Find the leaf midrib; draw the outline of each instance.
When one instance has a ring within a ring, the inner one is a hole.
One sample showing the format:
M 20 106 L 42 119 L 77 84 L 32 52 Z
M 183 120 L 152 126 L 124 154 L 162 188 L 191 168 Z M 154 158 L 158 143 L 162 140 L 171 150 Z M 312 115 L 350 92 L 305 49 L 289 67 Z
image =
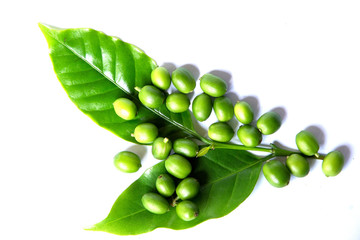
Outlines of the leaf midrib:
M 208 183 L 202 186 L 202 188 L 206 188 L 207 185 L 216 183 L 241 172 L 258 164 L 264 161 L 261 157 L 260 159 L 259 159 L 253 163 L 249 164 L 251 165 L 246 165 L 246 166 L 237 170 L 233 173 L 231 173 L 223 177 L 217 179 L 210 183 Z M 210 158 L 207 159 L 220 166 L 222 166 L 219 164 L 215 161 Z M 242 151 L 244 150 L 240 150 L 238 151 Z
M 210 187 L 210 193 L 215 183 L 219 182 L 229 177 L 236 175 L 245 170 L 250 168 L 263 161 L 263 159 L 261 158 L 259 159 L 253 163 L 245 166 L 246 167 L 241 168 L 236 171 L 226 175 L 202 186 L 201 189 L 205 189 L 209 187 Z M 211 158 L 206 158 L 217 165 L 223 167 L 216 161 L 215 161 Z M 206 209 L 208 206 L 209 201 L 207 200 L 204 208 Z M 231 195 L 228 200 L 229 203 L 230 199 L 233 195 L 233 190 L 231 194 Z M 244 150 L 239 150 L 242 151 Z
M 91 68 L 95 70 L 100 74 L 106 79 L 111 82 L 125 93 L 133 98 L 133 96 L 129 92 L 124 89 L 119 85 L 114 80 L 110 78 L 106 75 L 97 67 L 90 62 L 85 58 L 78 53 L 73 48 L 66 44 L 62 41 L 52 34 L 50 35 L 48 31 L 47 33 L 54 39 L 63 46 L 72 52 L 72 53 L 83 61 L 87 63 Z M 129 50 L 130 54 L 131 52 L 133 63 L 134 61 L 133 55 L 129 48 L 127 44 L 126 45 L 126 46 Z M 116 59 L 114 62 L 116 63 Z M 64 73 L 59 73 L 62 74 Z M 57 29 L 56 31 L 58 31 Z M 83 42 L 83 39 L 82 40 Z

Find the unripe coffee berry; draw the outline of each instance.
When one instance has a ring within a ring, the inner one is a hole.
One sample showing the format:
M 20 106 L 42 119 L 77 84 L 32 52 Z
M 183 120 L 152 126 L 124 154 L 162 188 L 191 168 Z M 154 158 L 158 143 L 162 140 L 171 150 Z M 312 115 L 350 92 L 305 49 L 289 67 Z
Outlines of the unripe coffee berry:
M 165 90 L 167 90 L 170 86 L 171 82 L 170 75 L 167 69 L 163 67 L 156 67 L 151 73 L 151 79 L 153 84 L 160 89 Z
M 184 179 L 178 184 L 178 185 L 176 188 L 176 195 L 182 200 L 186 200 L 194 198 L 198 193 L 200 189 L 200 185 L 196 178 L 189 177 Z
M 263 173 L 268 182 L 273 186 L 276 187 L 280 188 L 285 186 L 289 184 L 290 178 L 290 172 L 282 162 L 276 159 L 266 162 L 263 166 Z
M 199 148 L 197 144 L 193 141 L 191 139 L 183 138 L 179 138 L 174 141 L 173 148 L 175 153 L 182 155 L 186 157 L 194 157 L 197 155 Z
M 311 156 L 317 154 L 319 149 L 319 144 L 316 138 L 311 132 L 304 130 L 303 130 L 296 135 L 296 144 L 299 150 L 304 154 L 308 156 Z
M 143 205 L 145 208 L 146 209 L 152 213 L 157 214 L 162 214 L 166 213 L 169 209 L 169 204 L 167 200 L 164 197 L 157 193 L 153 193 L 151 192 L 143 195 L 141 200 Z
M 132 152 L 128 151 L 121 151 L 123 152 L 119 152 L 114 158 L 114 164 L 116 167 L 118 169 L 123 172 L 130 173 L 132 173 L 138 171 L 141 166 L 141 161 L 139 157 L 139 156 Z
M 322 170 L 324 174 L 328 177 L 334 176 L 338 175 L 341 171 L 343 167 L 344 163 L 344 155 L 339 151 L 333 151 L 329 153 L 328 153 L 325 157 L 322 164 Z
M 210 96 L 204 93 L 201 94 L 195 97 L 192 103 L 192 111 L 195 118 L 199 121 L 204 121 L 208 119 L 212 111 L 212 101 Z
M 212 140 L 220 142 L 229 142 L 232 138 L 234 134 L 234 131 L 230 125 L 224 122 L 217 122 L 210 125 L 208 131 L 208 135 Z
M 241 125 L 237 132 L 237 135 L 241 143 L 245 146 L 250 147 L 254 147 L 260 144 L 262 140 L 262 135 L 259 130 L 255 127 L 250 125 Z
M 274 133 L 280 128 L 281 124 L 281 117 L 278 113 L 271 111 L 264 114 L 258 119 L 257 123 L 257 127 L 261 133 L 265 135 L 269 135 Z
M 220 97 L 224 95 L 226 93 L 227 89 L 227 85 L 225 81 L 221 78 L 209 73 L 205 74 L 200 78 L 200 86 L 203 91 L 210 96 L 215 97 Z
M 165 98 L 165 94 L 159 89 L 154 86 L 150 85 L 147 85 L 142 88 L 141 89 L 137 87 L 135 89 L 140 92 L 139 93 L 138 97 L 142 104 L 150 108 L 156 108 L 160 107 L 163 103 Z
M 199 209 L 197 205 L 191 201 L 187 200 L 186 200 L 177 204 L 176 209 L 177 216 L 181 219 L 185 221 L 190 221 L 195 219 L 199 214 Z
M 152 145 L 152 154 L 154 157 L 155 158 L 159 160 L 164 160 L 168 157 L 170 152 L 172 148 L 172 144 L 170 140 L 167 138 L 159 137 L 155 139 Z
M 220 122 L 224 122 L 228 121 L 232 119 L 234 115 L 234 109 L 233 105 L 231 101 L 228 97 L 224 96 L 215 98 L 213 107 L 217 118 Z
M 292 175 L 296 176 L 297 177 L 302 177 L 306 176 L 309 172 L 310 170 L 310 166 L 308 161 L 306 158 L 299 154 L 291 154 L 286 160 L 286 165 L 290 171 Z
M 126 98 L 118 98 L 120 99 L 116 99 L 113 103 L 113 105 L 115 112 L 117 115 L 125 120 L 131 120 L 135 118 L 137 112 L 137 108 L 134 102 Z
M 185 68 L 181 67 L 178 68 L 172 72 L 172 76 L 171 76 L 173 84 L 176 88 L 178 90 L 182 93 L 186 93 L 185 94 L 192 92 L 195 88 L 196 85 L 194 76 L 193 75 L 190 71 Z
M 184 112 L 188 109 L 190 105 L 190 101 L 188 97 L 185 94 L 177 92 L 178 93 L 173 93 L 166 97 L 166 106 L 169 111 L 175 113 L 179 113 Z
M 172 196 L 175 191 L 175 185 L 174 181 L 171 176 L 165 173 L 160 175 L 159 175 L 156 181 L 156 188 L 157 190 L 162 196 L 167 197 Z
M 252 122 L 254 117 L 254 113 L 251 107 L 248 102 L 243 101 L 239 101 L 235 104 L 234 108 L 234 112 L 235 116 L 238 120 L 240 122 L 244 124 L 249 124 Z
M 156 138 L 158 135 L 158 130 L 156 126 L 154 124 L 150 123 L 142 123 L 138 125 L 137 126 L 134 130 L 133 136 L 134 136 L 137 142 L 145 144 L 149 144 L 153 142 Z
M 175 177 L 181 179 L 183 179 L 187 177 L 190 173 L 192 169 L 192 166 L 190 162 L 185 158 L 177 154 L 172 154 L 174 155 L 170 155 L 165 161 L 165 167 L 168 173 L 169 173 Z

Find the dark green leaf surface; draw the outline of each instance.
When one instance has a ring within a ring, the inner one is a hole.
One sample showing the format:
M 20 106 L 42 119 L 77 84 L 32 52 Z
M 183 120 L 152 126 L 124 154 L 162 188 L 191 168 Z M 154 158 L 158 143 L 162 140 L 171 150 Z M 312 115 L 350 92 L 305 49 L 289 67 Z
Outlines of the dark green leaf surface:
M 156 178 L 161 174 L 166 172 L 163 161 L 149 169 L 135 182 L 119 196 L 112 208 L 107 218 L 89 230 L 104 231 L 115 234 L 124 235 L 131 235 L 145 233 L 160 227 L 164 228 L 179 229 L 183 229 L 192 227 L 211 218 L 219 218 L 229 213 L 233 210 L 250 195 L 256 183 L 260 173 L 262 160 L 245 151 L 221 149 L 210 150 L 205 156 L 196 159 L 192 159 L 193 168 L 192 176 L 198 179 L 202 186 L 199 195 L 193 200 L 198 204 L 200 211 L 199 217 L 192 221 L 186 222 L 178 218 L 174 208 L 165 214 L 161 215 L 156 215 L 149 212 L 142 206 L 141 199 L 142 195 L 148 192 L 155 192 L 155 186 Z
M 135 90 L 135 86 L 141 87 L 151 83 L 150 75 L 152 70 L 157 66 L 156 62 L 135 46 L 113 37 L 92 29 L 61 29 L 40 24 L 41 29 L 47 40 L 55 72 L 63 87 L 74 104 L 99 125 L 128 141 L 136 142 L 131 134 L 136 126 L 142 122 L 152 122 L 159 126 L 161 135 L 183 136 L 184 134 L 196 136 L 189 111 L 181 114 L 174 114 L 169 112 L 164 105 L 157 109 L 148 109 L 139 103 Z M 118 97 L 126 97 L 136 102 L 138 109 L 137 117 L 130 121 L 125 121 L 116 115 L 112 104 Z

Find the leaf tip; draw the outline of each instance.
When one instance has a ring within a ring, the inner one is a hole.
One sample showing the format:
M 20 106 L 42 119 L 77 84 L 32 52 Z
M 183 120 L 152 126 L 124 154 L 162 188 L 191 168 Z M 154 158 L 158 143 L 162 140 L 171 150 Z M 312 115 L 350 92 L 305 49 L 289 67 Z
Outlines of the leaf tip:
M 39 22 L 38 25 L 42 32 L 43 30 L 43 32 L 49 29 L 49 26 L 47 24 Z
M 97 229 L 96 225 L 92 225 L 90 226 L 84 227 L 83 230 L 92 231 L 96 231 Z
M 60 30 L 62 29 L 51 25 L 39 22 L 38 25 L 41 30 L 44 34 L 47 33 L 52 32 L 50 31 Z
M 45 24 L 39 22 L 38 25 L 38 26 L 43 33 L 45 33 Z

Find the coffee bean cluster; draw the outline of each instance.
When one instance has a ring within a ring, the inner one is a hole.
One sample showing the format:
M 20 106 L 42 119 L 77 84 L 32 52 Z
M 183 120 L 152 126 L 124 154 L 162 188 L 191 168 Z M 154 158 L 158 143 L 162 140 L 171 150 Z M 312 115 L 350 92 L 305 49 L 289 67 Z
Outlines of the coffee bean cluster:
M 171 205 L 176 206 L 176 211 L 179 217 L 186 221 L 194 219 L 199 213 L 198 207 L 186 197 L 184 197 L 184 192 L 194 197 L 199 190 L 198 180 L 186 177 L 191 173 L 192 165 L 186 158 L 192 158 L 196 156 L 199 150 L 198 145 L 190 139 L 185 138 L 175 139 L 173 144 L 167 136 L 160 136 L 157 126 L 152 123 L 140 123 L 134 130 L 133 136 L 138 143 L 145 144 L 152 144 L 152 154 L 156 159 L 165 160 L 166 173 L 160 175 L 156 182 L 157 192 L 146 193 L 142 199 L 143 206 L 151 212 L 157 214 L 166 213 Z M 243 145 L 249 148 L 254 148 L 262 142 L 263 135 L 269 135 L 275 133 L 281 126 L 281 117 L 276 111 L 270 111 L 263 114 L 255 121 L 253 108 L 245 100 L 234 103 L 225 95 L 227 91 L 227 83 L 221 78 L 209 72 L 200 77 L 200 86 L 203 92 L 196 96 L 192 103 L 192 113 L 197 120 L 202 122 L 208 119 L 214 109 L 217 120 L 208 127 L 208 137 L 216 142 L 224 143 L 229 142 L 233 137 L 235 132 L 228 122 L 235 117 L 241 124 L 237 131 L 237 137 Z M 192 73 L 184 67 L 180 67 L 174 70 L 171 75 L 165 67 L 157 67 L 152 71 L 151 76 L 152 85 L 146 85 L 141 88 L 135 87 L 138 92 L 138 98 L 143 105 L 149 108 L 158 108 L 164 104 L 169 111 L 175 113 L 181 113 L 187 111 L 191 103 L 188 95 L 196 88 L 196 81 Z M 303 130 L 296 135 L 296 142 L 299 152 L 289 155 L 285 163 L 276 158 L 268 161 L 263 166 L 263 173 L 268 182 L 275 187 L 283 187 L 289 184 L 290 174 L 299 177 L 305 177 L 310 171 L 309 163 L 307 158 L 312 157 L 319 158 L 319 145 L 317 140 L 311 132 Z M 336 176 L 341 170 L 344 164 L 344 155 L 338 151 L 332 151 L 323 158 L 322 170 L 326 176 Z M 113 102 L 115 113 L 120 117 L 126 120 L 133 120 L 137 114 L 137 108 L 134 102 L 126 98 L 119 98 Z M 136 172 L 141 165 L 136 157 L 125 154 L 118 154 L 115 158 L 115 165 L 124 172 Z M 166 92 L 172 83 L 178 91 L 170 94 Z M 176 187 L 173 179 L 183 179 Z M 169 198 L 173 197 L 176 191 L 175 201 L 169 203 Z

